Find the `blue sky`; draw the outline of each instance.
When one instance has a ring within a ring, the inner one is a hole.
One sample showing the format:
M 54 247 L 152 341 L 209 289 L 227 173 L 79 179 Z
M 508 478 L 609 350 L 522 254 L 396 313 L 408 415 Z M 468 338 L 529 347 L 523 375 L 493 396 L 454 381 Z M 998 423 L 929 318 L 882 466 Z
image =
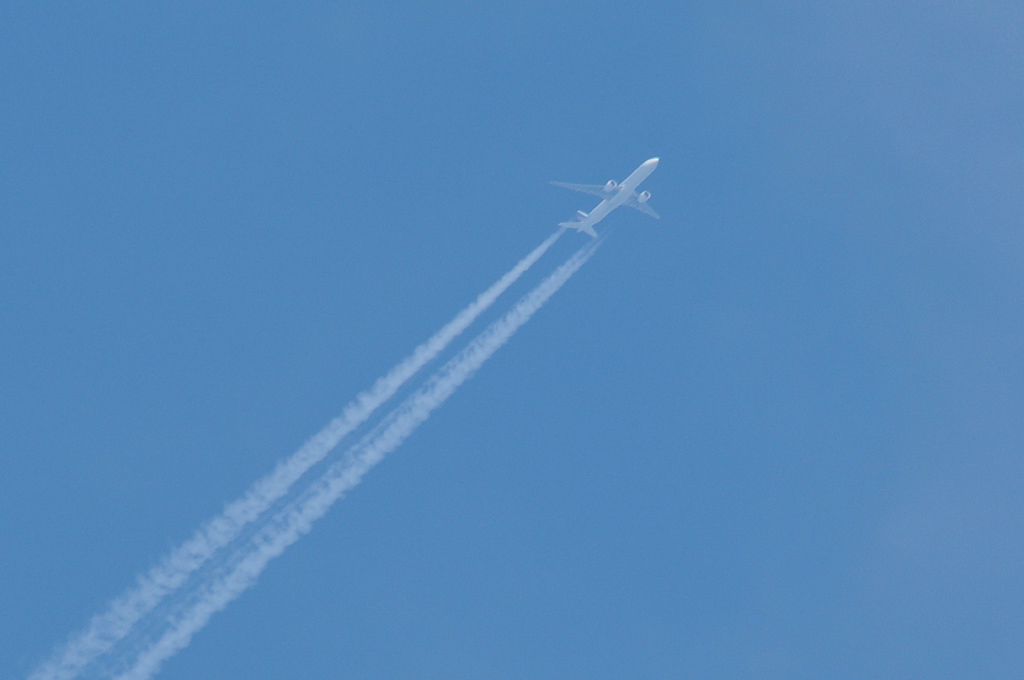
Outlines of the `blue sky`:
M 620 180 L 648 156 L 663 160 L 646 184 L 661 221 L 618 211 L 599 226 L 611 236 L 598 253 L 474 379 L 165 667 L 160 678 L 721 678 L 1014 677 L 1024 661 L 1024 511 L 1023 211 L 1024 9 L 1012 2 L 713 3 L 220 3 L 70 5 L 10 2 L 0 12 L 0 303 L 0 678 L 21 678 L 145 570 L 269 470 L 569 217 L 594 202 L 545 183 Z M 563 260 L 586 238 L 568 233 L 494 312 L 498 313 Z

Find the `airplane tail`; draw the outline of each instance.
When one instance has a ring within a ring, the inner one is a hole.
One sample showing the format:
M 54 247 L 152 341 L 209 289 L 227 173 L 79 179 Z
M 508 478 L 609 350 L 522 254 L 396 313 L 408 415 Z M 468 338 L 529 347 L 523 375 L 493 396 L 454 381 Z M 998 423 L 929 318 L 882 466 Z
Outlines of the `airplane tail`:
M 597 234 L 593 227 L 585 226 L 578 222 L 562 222 L 557 225 L 563 228 L 571 228 L 589 235 L 593 238 L 597 238 Z
M 572 221 L 560 222 L 557 226 L 564 228 L 571 228 L 589 235 L 593 238 L 597 238 L 597 234 L 591 225 L 587 225 L 583 222 L 587 216 L 587 214 L 581 211 L 577 211 L 576 220 Z

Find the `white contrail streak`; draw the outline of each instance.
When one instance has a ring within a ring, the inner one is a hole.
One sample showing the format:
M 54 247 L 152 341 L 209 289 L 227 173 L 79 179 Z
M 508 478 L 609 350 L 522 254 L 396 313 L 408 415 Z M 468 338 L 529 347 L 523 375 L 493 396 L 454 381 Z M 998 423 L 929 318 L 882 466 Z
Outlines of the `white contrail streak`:
M 436 409 L 517 331 L 590 257 L 601 243 L 596 241 L 582 248 L 500 319 L 494 322 L 457 355 L 440 369 L 424 386 L 407 399 L 338 461 L 330 466 L 321 477 L 268 521 L 226 567 L 201 586 L 182 613 L 168 618 L 166 633 L 141 652 L 127 671 L 117 676 L 117 680 L 147 680 L 157 673 L 164 661 L 188 645 L 194 635 L 219 611 L 253 585 L 269 562 L 311 529 L 314 522 L 323 516 L 332 504 L 360 482 L 365 473 L 401 444 Z
M 434 358 L 485 311 L 553 245 L 564 230 L 554 233 L 465 308 L 456 317 L 345 407 L 342 413 L 292 455 L 278 464 L 271 473 L 254 483 L 243 497 L 228 504 L 220 515 L 206 523 L 189 539 L 146 573 L 139 575 L 135 585 L 110 603 L 106 611 L 93 617 L 86 629 L 75 635 L 29 676 L 29 680 L 71 680 L 130 633 L 136 623 L 185 582 L 220 549 L 232 542 L 247 524 L 251 523 L 283 496 L 312 466 L 319 462 L 347 435 L 360 425 L 426 364 Z

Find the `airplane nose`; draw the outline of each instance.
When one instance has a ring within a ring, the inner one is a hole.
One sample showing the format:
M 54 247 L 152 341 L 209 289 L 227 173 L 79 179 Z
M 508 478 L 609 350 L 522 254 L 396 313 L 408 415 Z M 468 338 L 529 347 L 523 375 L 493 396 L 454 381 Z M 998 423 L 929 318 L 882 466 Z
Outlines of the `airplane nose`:
M 647 165 L 653 168 L 651 169 L 656 168 L 659 162 L 659 158 L 655 157 L 650 159 L 643 164 Z

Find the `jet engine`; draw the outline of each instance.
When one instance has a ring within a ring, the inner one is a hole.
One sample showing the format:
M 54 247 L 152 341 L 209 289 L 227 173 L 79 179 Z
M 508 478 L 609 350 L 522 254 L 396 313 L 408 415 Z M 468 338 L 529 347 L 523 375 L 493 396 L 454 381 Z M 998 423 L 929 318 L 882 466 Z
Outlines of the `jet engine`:
M 646 191 L 642 191 L 637 197 L 637 201 L 642 204 L 646 203 L 651 197 L 650 192 Z
M 604 185 L 604 190 L 606 193 L 610 193 L 616 189 L 618 185 L 614 180 L 610 180 Z

